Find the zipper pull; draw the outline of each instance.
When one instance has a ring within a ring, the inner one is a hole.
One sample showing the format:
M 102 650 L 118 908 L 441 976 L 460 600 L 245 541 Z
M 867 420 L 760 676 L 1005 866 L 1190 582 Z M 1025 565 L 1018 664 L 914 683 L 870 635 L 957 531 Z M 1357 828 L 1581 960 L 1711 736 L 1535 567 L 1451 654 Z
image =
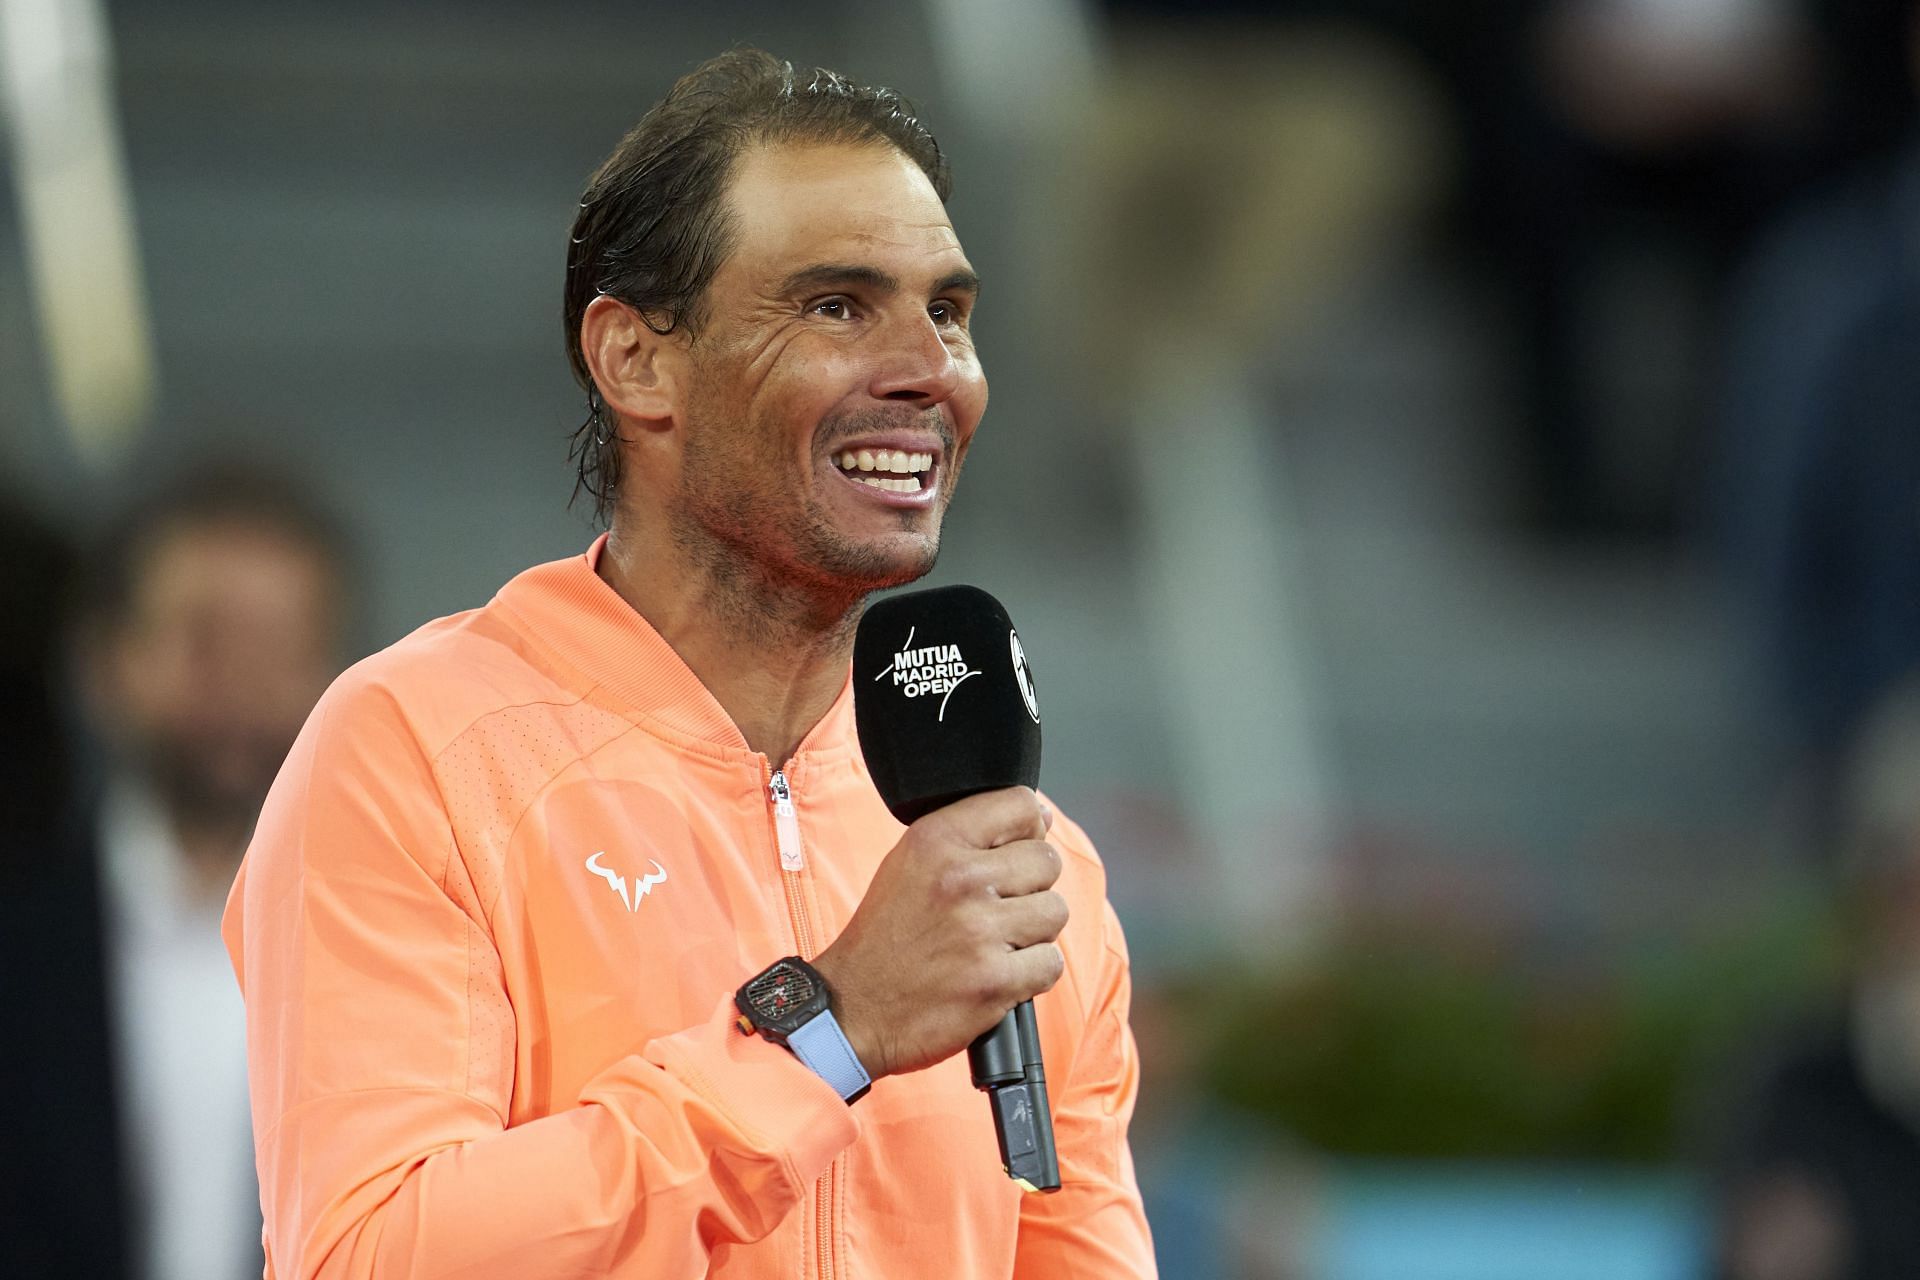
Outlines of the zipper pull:
M 784 771 L 774 771 L 768 786 L 774 809 L 776 841 L 782 869 L 786 871 L 800 871 L 805 865 L 796 810 Z

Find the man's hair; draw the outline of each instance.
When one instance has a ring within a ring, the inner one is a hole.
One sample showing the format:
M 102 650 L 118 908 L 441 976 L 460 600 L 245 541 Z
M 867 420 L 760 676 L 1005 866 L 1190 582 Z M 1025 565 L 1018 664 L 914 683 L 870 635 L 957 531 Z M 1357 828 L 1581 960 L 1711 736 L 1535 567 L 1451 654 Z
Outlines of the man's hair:
M 172 534 L 233 527 L 263 533 L 311 553 L 331 576 L 340 638 L 349 639 L 358 622 L 358 562 L 350 539 L 338 519 L 307 487 L 279 470 L 246 462 L 218 461 L 189 467 L 174 473 L 128 505 L 98 539 L 81 585 L 78 606 L 81 623 L 90 630 L 114 630 L 129 621 L 154 549 Z
M 616 426 L 593 381 L 579 338 L 583 316 L 596 295 L 607 294 L 632 307 L 656 333 L 700 329 L 707 286 L 734 246 L 725 198 L 737 156 L 754 144 L 871 143 L 893 146 L 921 168 L 944 203 L 952 188 L 947 160 L 913 105 L 892 89 L 859 86 L 824 67 L 801 71 L 759 49 L 742 48 L 714 57 L 683 77 L 629 132 L 589 181 L 572 228 L 562 313 L 572 373 L 587 395 L 587 419 L 575 432 L 570 456 L 579 464 L 577 488 L 594 496 L 598 518 L 606 520 L 621 477 Z

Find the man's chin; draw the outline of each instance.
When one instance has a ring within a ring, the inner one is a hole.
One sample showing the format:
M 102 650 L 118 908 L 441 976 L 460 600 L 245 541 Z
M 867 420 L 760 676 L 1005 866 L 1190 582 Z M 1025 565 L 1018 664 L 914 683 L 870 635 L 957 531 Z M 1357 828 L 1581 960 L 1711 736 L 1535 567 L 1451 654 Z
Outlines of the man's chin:
M 841 546 L 830 560 L 826 571 L 850 591 L 862 594 L 906 585 L 923 577 L 935 567 L 939 548 L 938 536 L 897 535 L 882 542 Z

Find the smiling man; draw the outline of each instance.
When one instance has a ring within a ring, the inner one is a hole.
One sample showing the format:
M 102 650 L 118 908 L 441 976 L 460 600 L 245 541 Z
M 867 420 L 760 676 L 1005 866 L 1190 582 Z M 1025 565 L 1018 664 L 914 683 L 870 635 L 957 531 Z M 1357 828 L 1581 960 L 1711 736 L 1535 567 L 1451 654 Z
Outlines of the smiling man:
M 591 180 L 573 231 L 564 303 L 569 354 L 590 406 L 577 446 L 582 478 L 611 527 L 584 555 L 519 574 L 484 608 L 433 623 L 347 673 L 322 700 L 281 772 L 229 903 L 225 935 L 244 989 L 269 1276 L 284 1277 L 1139 1277 L 1155 1273 L 1125 1136 L 1137 1085 L 1125 947 L 1086 836 L 1025 788 L 977 795 L 902 828 L 883 807 L 857 748 L 848 675 L 853 632 L 867 594 L 924 575 L 988 393 L 969 331 L 979 284 L 944 211 L 948 171 L 935 141 L 896 95 L 738 50 L 697 68 L 642 120 Z M 1000 1169 L 990 1119 L 960 1050 L 1015 1004 L 1046 991 L 1038 1005 L 1064 1188 L 1026 1196 Z

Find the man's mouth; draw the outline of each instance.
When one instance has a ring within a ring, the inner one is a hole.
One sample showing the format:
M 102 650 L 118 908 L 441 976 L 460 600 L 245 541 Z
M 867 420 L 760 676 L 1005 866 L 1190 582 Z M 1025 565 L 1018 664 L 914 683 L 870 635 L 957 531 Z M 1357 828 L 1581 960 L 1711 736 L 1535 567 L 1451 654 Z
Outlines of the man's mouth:
M 882 449 L 843 450 L 834 459 L 835 463 L 849 478 L 878 489 L 901 493 L 913 493 L 922 490 L 933 464 L 933 453 Z

